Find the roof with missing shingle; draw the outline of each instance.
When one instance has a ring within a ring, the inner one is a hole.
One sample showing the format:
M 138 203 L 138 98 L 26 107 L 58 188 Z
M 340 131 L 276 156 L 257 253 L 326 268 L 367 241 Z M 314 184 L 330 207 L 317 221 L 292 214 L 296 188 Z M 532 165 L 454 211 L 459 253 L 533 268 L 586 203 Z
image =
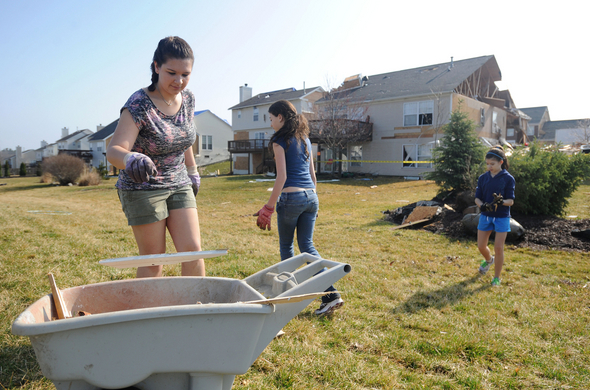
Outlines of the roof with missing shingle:
M 299 99 L 317 90 L 324 90 L 320 87 L 314 87 L 312 88 L 306 88 L 303 90 L 297 90 L 294 88 L 290 88 L 269 92 L 261 93 L 234 106 L 233 106 L 228 109 L 236 109 L 273 103 L 280 100 L 292 100 Z
M 463 60 L 443 63 L 416 68 L 368 76 L 362 86 L 343 91 L 338 93 L 353 101 L 373 101 L 394 99 L 415 96 L 421 96 L 436 93 L 452 92 L 465 80 L 481 68 L 487 72 L 493 81 L 501 81 L 501 72 L 493 55 L 489 55 Z M 321 103 L 322 99 L 317 102 Z

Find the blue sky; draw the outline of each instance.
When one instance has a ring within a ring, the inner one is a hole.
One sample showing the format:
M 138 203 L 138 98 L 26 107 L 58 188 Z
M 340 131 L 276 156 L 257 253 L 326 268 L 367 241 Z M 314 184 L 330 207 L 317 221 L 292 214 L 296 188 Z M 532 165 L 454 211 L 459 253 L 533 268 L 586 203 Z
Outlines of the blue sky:
M 566 0 L 551 6 L 535 1 L 445 1 L 337 0 L 308 0 L 288 1 L 244 0 L 110 1 L 24 1 L 1 2 L 0 10 L 0 49 L 3 59 L 0 63 L 0 150 L 22 146 L 23 150 L 39 148 L 41 141 L 54 142 L 61 137 L 61 128 L 96 130 L 97 124 L 107 125 L 118 117 L 120 108 L 134 91 L 149 84 L 151 60 L 158 41 L 165 36 L 178 35 L 191 44 L 196 58 L 189 87 L 196 95 L 196 110 L 208 109 L 231 122 L 230 107 L 238 103 L 238 88 L 246 83 L 257 93 L 292 87 L 338 85 L 345 77 L 356 74 L 371 75 L 439 63 L 491 54 L 495 55 L 503 75 L 502 88 L 508 88 L 519 107 L 548 106 L 552 120 L 590 118 L 588 99 L 590 81 L 586 70 L 589 61 L 587 22 L 583 2 Z

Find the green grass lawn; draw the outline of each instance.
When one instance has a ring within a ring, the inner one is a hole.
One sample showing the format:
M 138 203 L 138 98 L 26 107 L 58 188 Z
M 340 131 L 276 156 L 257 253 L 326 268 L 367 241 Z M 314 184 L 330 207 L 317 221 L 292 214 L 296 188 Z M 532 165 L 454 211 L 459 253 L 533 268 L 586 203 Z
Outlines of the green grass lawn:
M 590 254 L 507 248 L 502 288 L 490 288 L 491 276 L 479 277 L 476 270 L 481 259 L 474 240 L 452 240 L 420 230 L 392 229 L 393 225 L 382 220 L 382 211 L 417 201 L 431 199 L 437 191 L 433 182 L 407 181 L 393 178 L 375 178 L 369 181 L 351 179 L 319 184 L 320 210 L 314 240 L 322 257 L 351 264 L 352 272 L 336 284 L 347 304 L 331 318 L 317 318 L 312 314 L 319 304 L 318 299 L 285 327 L 285 335 L 271 343 L 246 374 L 236 377 L 233 389 L 590 389 Z M 119 270 L 98 265 L 100 259 L 137 255 L 135 242 L 120 207 L 112 178 L 95 187 L 55 187 L 39 183 L 37 178 L 0 179 L 0 216 L 0 387 L 7 389 L 53 389 L 52 383 L 43 377 L 28 338 L 11 335 L 11 322 L 30 304 L 50 292 L 46 274 L 52 271 L 60 288 L 134 277 L 134 270 Z M 198 200 L 204 250 L 229 248 L 228 256 L 206 260 L 208 275 L 241 279 L 280 260 L 275 217 L 272 232 L 258 230 L 253 215 L 268 199 L 272 182 L 254 182 L 259 176 L 203 177 Z M 572 199 L 567 214 L 590 219 L 590 184 L 581 186 Z M 180 266 L 166 266 L 166 276 L 179 275 Z M 169 240 L 169 252 L 175 251 Z

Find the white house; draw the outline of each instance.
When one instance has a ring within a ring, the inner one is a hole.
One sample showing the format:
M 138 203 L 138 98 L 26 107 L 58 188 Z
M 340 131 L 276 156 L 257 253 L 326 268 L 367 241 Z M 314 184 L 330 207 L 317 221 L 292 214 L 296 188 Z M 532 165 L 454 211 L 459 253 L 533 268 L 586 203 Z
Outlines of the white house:
M 106 150 L 117 126 L 119 119 L 117 119 L 106 126 L 97 126 L 97 132 L 89 136 L 88 141 L 89 149 L 92 156 L 91 165 L 97 169 L 101 163 L 108 171 L 112 171 L 112 165 L 106 160 Z
M 197 165 L 201 166 L 229 160 L 230 156 L 228 148 L 228 141 L 233 140 L 233 135 L 232 126 L 226 121 L 220 118 L 209 110 L 202 110 L 194 113 L 194 124 L 197 134 L 197 138 L 193 146 L 193 151 Z
M 268 154 L 268 141 L 274 132 L 270 125 L 270 120 L 268 116 L 268 110 L 272 103 L 281 100 L 290 101 L 295 107 L 298 113 L 309 114 L 313 113 L 313 103 L 322 97 L 324 91 L 322 87 L 305 88 L 301 90 L 290 88 L 262 93 L 252 96 L 252 88 L 246 84 L 239 89 L 239 103 L 231 108 L 232 112 L 232 124 L 234 136 L 233 141 L 229 142 L 228 149 L 232 156 L 232 168 L 234 174 L 243 174 L 260 173 L 274 166 L 273 160 Z

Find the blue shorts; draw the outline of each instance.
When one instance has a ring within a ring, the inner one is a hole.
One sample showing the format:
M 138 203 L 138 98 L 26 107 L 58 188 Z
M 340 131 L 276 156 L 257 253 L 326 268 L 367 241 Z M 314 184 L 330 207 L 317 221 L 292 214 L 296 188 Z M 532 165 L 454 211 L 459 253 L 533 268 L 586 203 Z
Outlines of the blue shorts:
M 488 231 L 492 230 L 498 233 L 509 232 L 511 231 L 510 226 L 510 217 L 499 218 L 491 217 L 486 216 L 480 213 L 479 223 L 477 229 L 483 231 Z

